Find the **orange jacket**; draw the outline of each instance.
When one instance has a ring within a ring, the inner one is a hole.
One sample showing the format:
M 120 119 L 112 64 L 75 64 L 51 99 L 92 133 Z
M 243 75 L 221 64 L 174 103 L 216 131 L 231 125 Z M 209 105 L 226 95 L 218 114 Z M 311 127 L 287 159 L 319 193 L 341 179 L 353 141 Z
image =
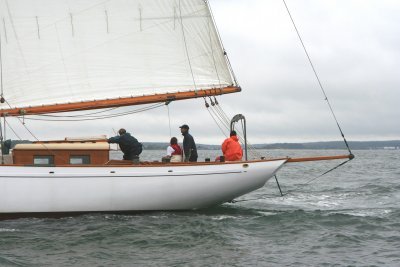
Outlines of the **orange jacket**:
M 237 136 L 231 136 L 224 141 L 222 145 L 222 151 L 225 157 L 225 160 L 230 161 L 239 161 L 242 159 L 243 153 L 241 146 L 238 141 L 238 140 Z

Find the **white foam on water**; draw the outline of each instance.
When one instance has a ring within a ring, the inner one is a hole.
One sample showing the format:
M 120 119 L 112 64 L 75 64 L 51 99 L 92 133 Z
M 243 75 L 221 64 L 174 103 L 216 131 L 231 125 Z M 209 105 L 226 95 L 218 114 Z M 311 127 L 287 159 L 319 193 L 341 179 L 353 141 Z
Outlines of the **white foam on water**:
M 260 214 L 260 215 L 267 216 L 273 216 L 279 214 L 275 212 L 260 211 L 256 212 Z
M 12 229 L 4 228 L 0 228 L 0 232 L 15 232 L 19 230 L 16 229 Z
M 238 219 L 238 216 L 224 215 L 220 215 L 222 216 L 215 216 L 210 218 L 213 220 L 219 221 L 229 219 Z
M 364 210 L 356 210 L 342 211 L 338 213 L 349 215 L 351 216 L 362 217 L 377 217 L 382 218 L 388 216 L 386 215 L 392 212 L 392 210 L 386 209 L 368 209 Z
M 297 195 L 293 195 L 282 198 L 284 199 L 280 203 L 288 205 L 287 204 L 296 206 L 300 206 L 304 208 L 335 208 L 340 205 L 337 200 L 339 199 L 335 196 L 327 195 L 320 195 L 304 194 L 301 194 Z

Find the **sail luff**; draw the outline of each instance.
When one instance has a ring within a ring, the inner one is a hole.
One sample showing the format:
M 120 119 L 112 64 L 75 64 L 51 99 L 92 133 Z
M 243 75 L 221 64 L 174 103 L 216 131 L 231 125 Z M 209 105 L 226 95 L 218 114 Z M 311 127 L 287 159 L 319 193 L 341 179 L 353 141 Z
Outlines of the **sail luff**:
M 216 23 L 212 9 L 209 1 L 205 1 L 207 6 L 208 11 L 210 15 L 210 20 L 213 26 L 213 28 L 215 31 L 216 36 L 218 40 L 218 43 L 221 48 L 223 52 L 225 62 L 229 70 L 229 75 L 230 73 L 231 79 L 235 82 L 233 83 L 239 87 L 240 87 L 240 85 L 237 80 L 236 76 L 234 72 L 227 53 L 224 46 L 217 26 Z
M 188 99 L 212 96 L 234 93 L 242 91 L 240 87 L 230 86 L 231 87 L 209 89 L 184 92 L 160 94 L 152 95 L 123 98 L 110 99 L 68 103 L 62 104 L 35 106 L 20 108 L 16 108 L 0 109 L 0 116 L 4 117 L 9 116 L 22 116 L 43 114 L 63 112 L 67 112 L 98 109 L 146 104 L 159 103 L 170 101 L 184 100 Z

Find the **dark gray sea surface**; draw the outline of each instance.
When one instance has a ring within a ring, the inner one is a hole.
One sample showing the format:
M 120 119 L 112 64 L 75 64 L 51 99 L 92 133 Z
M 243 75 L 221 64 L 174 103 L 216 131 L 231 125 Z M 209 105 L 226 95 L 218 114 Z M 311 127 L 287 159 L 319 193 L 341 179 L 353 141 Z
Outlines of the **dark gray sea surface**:
M 0 221 L 0 266 L 400 266 L 400 150 L 354 151 L 356 158 L 343 166 L 317 179 L 312 179 L 343 161 L 312 162 L 288 164 L 277 174 L 284 196 L 280 196 L 275 180 L 271 179 L 265 187 L 240 198 L 238 202 L 198 211 L 166 212 L 152 212 L 127 215 L 113 214 L 92 214 L 62 218 L 28 218 Z M 296 150 L 256 151 L 260 155 L 269 157 L 293 156 L 297 157 L 319 155 L 344 154 L 344 151 Z M 165 151 L 145 151 L 141 159 L 160 160 Z M 220 151 L 199 151 L 200 159 L 217 157 Z M 113 156 L 120 157 L 117 151 Z

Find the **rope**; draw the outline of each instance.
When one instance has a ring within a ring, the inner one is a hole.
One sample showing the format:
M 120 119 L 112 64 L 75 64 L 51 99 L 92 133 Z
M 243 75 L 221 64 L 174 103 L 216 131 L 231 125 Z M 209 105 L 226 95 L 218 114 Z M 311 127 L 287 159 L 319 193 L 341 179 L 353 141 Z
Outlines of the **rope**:
M 216 108 L 220 109 L 220 111 L 224 116 L 229 125 L 230 125 L 230 120 L 227 115 L 225 111 L 223 110 L 221 106 L 217 100 L 215 96 L 214 97 L 214 103 L 216 104 Z
M 86 114 L 74 115 L 62 115 L 46 114 L 42 114 L 36 116 L 39 116 L 47 117 L 62 118 L 67 118 L 84 117 L 92 117 L 91 115 L 103 113 L 117 109 L 119 107 L 115 107 L 111 108 L 99 111 L 84 113 Z M 73 110 L 72 112 L 74 112 Z
M 218 127 L 221 131 L 224 136 L 227 137 L 226 133 L 221 127 L 211 112 L 209 108 L 210 107 L 208 103 L 207 102 L 206 98 L 204 96 L 205 105 L 207 110 L 214 121 Z
M 86 121 L 98 120 L 110 118 L 119 117 L 133 114 L 142 112 L 161 107 L 165 104 L 159 103 L 145 108 L 141 108 L 130 111 L 113 114 L 106 115 L 100 116 L 85 116 L 90 118 L 74 119 L 54 119 L 34 118 L 23 118 L 26 120 L 48 121 L 54 121 L 58 122 L 62 121 L 65 122 Z M 42 115 L 37 115 L 40 116 Z
M 170 115 L 169 104 L 166 104 L 168 115 L 169 129 L 170 138 L 172 138 L 171 123 Z
M 317 179 L 336 169 L 342 166 L 352 160 L 350 159 L 348 160 L 347 160 L 332 168 L 327 171 L 316 177 L 311 179 L 304 184 L 308 184 Z
M 211 99 L 211 96 L 210 98 L 211 106 L 215 113 L 219 115 L 220 121 L 222 121 L 225 127 L 229 130 L 230 128 L 230 120 L 226 117 L 228 116 L 224 116 L 224 114 L 222 114 L 220 109 L 217 108 L 217 104 Z
M 9 121 L 5 121 L 7 125 L 18 139 L 21 140 L 22 140 L 20 136 L 15 132 L 17 131 L 14 131 L 14 130 L 8 122 Z
M 215 104 L 214 108 L 219 109 L 221 114 L 226 118 L 226 122 L 228 126 L 228 129 L 230 129 L 230 121 L 226 113 L 222 108 L 218 101 L 217 101 L 215 97 L 214 96 L 215 101 L 214 101 L 216 105 Z M 259 158 L 262 156 L 251 143 L 247 142 L 247 145 L 250 153 L 252 157 Z M 238 137 L 242 144 L 244 144 L 244 137 L 243 130 L 244 126 L 242 121 L 242 131 L 237 131 Z
M 285 0 L 282 0 L 285 6 L 291 20 L 304 51 L 307 57 L 311 67 L 318 82 L 320 89 L 321 89 L 327 103 L 339 130 L 346 146 L 350 154 L 352 154 L 352 153 L 342 130 L 337 119 L 332 107 L 329 101 L 326 93 L 323 87 L 319 77 L 314 66 L 307 50 L 296 25 L 289 9 L 287 5 Z
M 220 125 L 214 118 L 214 116 L 220 121 L 221 125 L 225 127 L 226 129 L 230 129 L 229 128 L 226 124 L 226 122 L 224 122 L 223 117 L 222 119 L 216 111 L 215 112 L 214 105 L 215 105 L 211 98 L 210 99 L 211 103 L 211 107 L 208 103 L 205 97 L 204 96 L 205 104 L 205 105 L 210 114 L 213 118 L 217 125 L 222 130 L 224 135 L 226 136 L 225 132 L 224 132 L 220 126 Z M 211 109 L 211 113 L 210 111 Z M 215 115 L 212 115 L 213 114 Z
M 29 129 L 24 122 L 25 118 L 24 116 L 22 121 L 20 117 L 16 117 L 17 119 L 22 125 L 26 130 L 35 140 L 40 142 L 40 141 Z M 48 148 L 45 143 L 40 143 L 48 152 L 55 156 L 57 156 L 57 153 Z M 64 156 L 60 156 L 58 157 L 62 158 L 68 162 L 68 158 Z M 21 139 L 15 132 L 15 131 L 11 128 L 13 132 L 17 135 L 17 136 L 21 141 Z M 5 101 L 8 106 L 11 107 L 11 106 L 8 101 Z M 1 122 L 0 125 L 1 127 Z
M 211 97 L 209 97 L 211 104 L 211 108 L 210 106 L 207 102 L 206 98 L 204 97 L 206 107 L 210 115 L 225 137 L 228 137 L 226 133 L 221 127 L 221 124 L 228 132 L 230 129 L 230 120 L 229 120 L 227 115 L 219 104 L 217 100 L 214 95 L 214 102 Z M 258 153 L 254 146 L 252 146 L 248 141 L 247 143 L 249 150 L 250 155 L 254 158 L 260 158 L 263 156 L 259 153 Z M 237 135 L 241 143 L 244 144 L 244 136 L 243 132 L 237 131 Z M 218 118 L 219 122 L 217 120 Z M 214 118 L 216 117 L 217 119 Z M 242 127 L 243 129 L 243 124 Z
M 208 108 L 207 110 L 214 121 L 218 127 L 221 131 L 224 136 L 227 137 L 226 133 L 225 132 L 220 126 L 212 114 Z
M 3 116 L 3 120 L 4 132 L 3 137 L 4 135 L 4 140 L 8 139 L 7 138 L 6 129 L 6 118 L 7 117 Z

